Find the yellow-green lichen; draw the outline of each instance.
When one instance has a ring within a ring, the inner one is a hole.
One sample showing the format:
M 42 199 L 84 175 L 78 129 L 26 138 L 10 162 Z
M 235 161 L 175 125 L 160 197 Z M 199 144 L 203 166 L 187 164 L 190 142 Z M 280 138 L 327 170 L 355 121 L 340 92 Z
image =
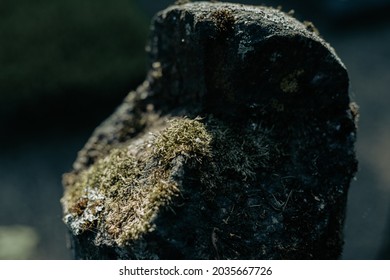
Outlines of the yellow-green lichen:
M 64 176 L 65 193 L 62 202 L 65 214 L 64 219 L 74 234 L 80 234 L 88 230 L 96 233 L 96 243 L 99 243 L 99 236 L 105 236 L 104 241 L 108 240 L 121 246 L 139 238 L 146 232 L 153 230 L 153 221 L 161 208 L 168 204 L 179 191 L 177 184 L 171 177 L 172 173 L 171 164 L 176 157 L 182 156 L 186 159 L 191 158 L 201 159 L 210 156 L 210 150 L 211 136 L 199 119 L 192 120 L 184 118 L 177 118 L 168 122 L 168 126 L 162 129 L 160 133 L 144 142 L 137 144 L 131 141 L 121 147 L 115 148 L 105 157 L 100 159 L 87 169 L 77 173 L 71 173 Z
M 226 33 L 232 30 L 235 20 L 234 15 L 232 11 L 227 9 L 219 9 L 211 13 L 211 17 L 215 23 L 217 28 L 218 32 L 222 33 Z
M 312 22 L 308 21 L 304 21 L 303 23 L 308 31 L 315 33 L 316 35 L 320 35 L 319 31 Z
M 300 69 L 301 70 L 297 70 L 283 78 L 280 84 L 280 87 L 283 92 L 288 93 L 294 93 L 298 92 L 299 88 L 298 79 L 304 72 L 304 70 Z

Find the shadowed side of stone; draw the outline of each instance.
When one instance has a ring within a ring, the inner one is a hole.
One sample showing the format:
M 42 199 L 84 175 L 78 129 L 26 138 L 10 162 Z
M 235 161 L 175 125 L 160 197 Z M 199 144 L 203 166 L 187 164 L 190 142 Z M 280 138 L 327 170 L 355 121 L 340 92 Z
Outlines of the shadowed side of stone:
M 224 3 L 195 2 L 171 7 L 154 16 L 148 48 L 150 70 L 144 83 L 128 96 L 112 116 L 98 127 L 78 156 L 72 172 L 64 175 L 65 192 L 62 201 L 65 222 L 70 229 L 76 258 L 92 259 L 331 259 L 340 257 L 343 241 L 343 227 L 348 188 L 357 166 L 354 150 L 356 128 L 357 106 L 348 99 L 348 72 L 331 47 L 309 28 L 284 13 L 271 8 Z

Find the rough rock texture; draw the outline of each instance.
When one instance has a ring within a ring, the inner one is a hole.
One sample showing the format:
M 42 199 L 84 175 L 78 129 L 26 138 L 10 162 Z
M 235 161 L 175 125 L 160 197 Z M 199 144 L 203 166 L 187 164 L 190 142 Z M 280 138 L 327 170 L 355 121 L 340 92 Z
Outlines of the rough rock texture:
M 348 99 L 348 72 L 331 47 L 318 36 L 311 25 L 305 25 L 276 9 L 224 3 L 199 2 L 172 6 L 154 16 L 149 44 L 150 70 L 145 82 L 135 92 L 131 92 L 114 114 L 96 130 L 78 156 L 73 171 L 64 176 L 65 193 L 62 201 L 65 222 L 70 228 L 75 257 L 83 259 L 172 259 L 331 259 L 340 257 L 343 241 L 343 227 L 348 188 L 357 166 L 354 150 L 356 131 L 357 106 Z

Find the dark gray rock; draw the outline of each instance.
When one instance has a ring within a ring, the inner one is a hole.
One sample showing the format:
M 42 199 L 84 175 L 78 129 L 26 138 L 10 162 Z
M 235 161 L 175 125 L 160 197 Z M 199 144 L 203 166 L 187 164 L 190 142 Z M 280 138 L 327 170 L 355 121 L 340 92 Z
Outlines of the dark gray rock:
M 95 131 L 75 162 L 74 171 L 64 176 L 65 193 L 62 200 L 65 221 L 71 230 L 76 258 L 183 259 L 334 259 L 340 256 L 343 243 L 343 227 L 348 189 L 357 167 L 354 149 L 356 130 L 357 106 L 349 100 L 347 71 L 331 47 L 317 35 L 312 24 L 303 24 L 276 9 L 225 3 L 197 2 L 172 6 L 154 16 L 148 47 L 150 70 L 144 84 L 130 94 L 113 115 Z

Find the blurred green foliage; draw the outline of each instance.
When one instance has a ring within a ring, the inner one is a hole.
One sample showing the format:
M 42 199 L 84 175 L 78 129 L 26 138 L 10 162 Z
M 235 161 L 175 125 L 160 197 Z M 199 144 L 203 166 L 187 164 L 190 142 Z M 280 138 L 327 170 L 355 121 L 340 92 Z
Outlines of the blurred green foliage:
M 82 98 L 105 94 L 117 94 L 114 90 L 130 88 L 143 77 L 145 70 L 145 60 L 144 47 L 148 30 L 148 21 L 137 8 L 133 0 L 117 0 L 113 1 L 91 0 L 1 0 L 0 9 L 0 116 L 11 112 L 20 104 L 34 100 L 35 104 L 41 99 L 54 101 L 58 95 L 68 95 L 72 98 Z
M 26 226 L 18 225 L 14 225 L 12 226 L 0 226 L 0 260 L 13 259 L 28 259 L 34 256 L 34 252 L 36 251 L 39 240 L 38 234 L 34 228 Z

